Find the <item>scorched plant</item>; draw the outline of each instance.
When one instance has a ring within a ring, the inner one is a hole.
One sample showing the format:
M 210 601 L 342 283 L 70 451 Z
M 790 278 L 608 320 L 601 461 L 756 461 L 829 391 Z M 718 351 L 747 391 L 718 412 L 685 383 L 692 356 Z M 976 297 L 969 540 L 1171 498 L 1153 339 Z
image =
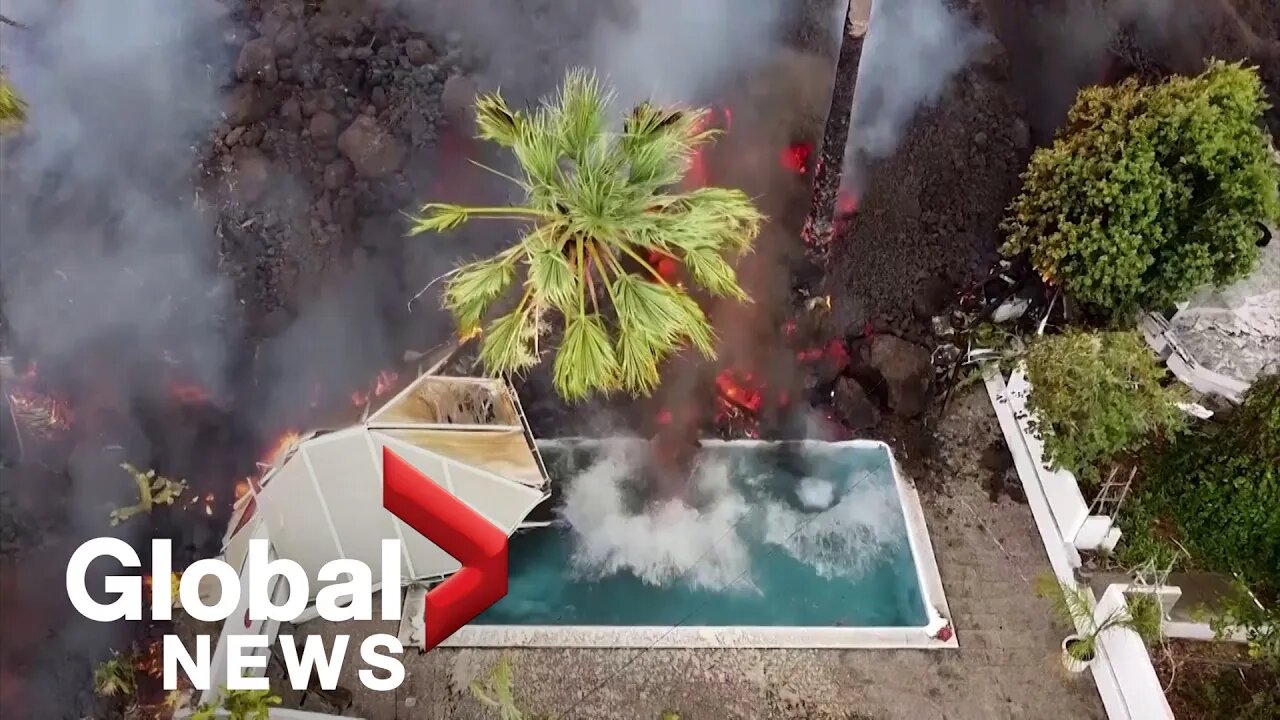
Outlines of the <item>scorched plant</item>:
M 1133 79 L 1114 86 L 1082 89 L 1069 115 L 1067 124 L 1050 147 L 1037 149 L 1025 174 L 1023 191 L 1013 202 L 1003 228 L 1009 235 L 1003 252 L 1010 255 L 1026 252 L 1043 277 L 1113 320 L 1126 321 L 1136 310 L 1162 311 L 1185 299 L 1203 284 L 1226 284 L 1252 271 L 1258 260 L 1262 223 L 1280 217 L 1279 174 L 1259 119 L 1268 106 L 1257 73 L 1241 66 L 1216 62 L 1199 77 L 1175 77 L 1159 85 L 1143 86 Z
M 436 203 L 424 205 L 410 233 L 446 231 L 474 219 L 510 220 L 522 224 L 520 242 L 492 257 L 461 266 L 448 275 L 443 304 L 454 316 L 463 335 L 482 332 L 481 357 L 488 374 L 519 373 L 539 363 L 550 327 L 563 328 L 552 372 L 555 388 L 565 399 L 579 400 L 593 393 L 620 389 L 647 396 L 659 383 L 659 365 L 666 357 L 690 345 L 707 358 L 715 357 L 716 339 L 706 315 L 684 284 L 663 276 L 651 260 L 664 256 L 678 261 L 693 284 L 715 296 L 746 300 L 730 258 L 751 248 L 763 218 L 742 191 L 714 187 L 678 191 L 696 152 L 716 136 L 707 126 L 707 109 L 671 109 L 643 103 L 626 115 L 620 132 L 609 130 L 611 95 L 591 72 L 571 70 L 558 95 L 532 110 L 513 110 L 499 93 L 479 95 L 475 104 L 479 136 L 511 150 L 519 166 L 518 177 L 505 176 L 525 191 L 522 205 L 478 208 Z M 509 296 L 511 303 L 497 313 L 499 303 Z

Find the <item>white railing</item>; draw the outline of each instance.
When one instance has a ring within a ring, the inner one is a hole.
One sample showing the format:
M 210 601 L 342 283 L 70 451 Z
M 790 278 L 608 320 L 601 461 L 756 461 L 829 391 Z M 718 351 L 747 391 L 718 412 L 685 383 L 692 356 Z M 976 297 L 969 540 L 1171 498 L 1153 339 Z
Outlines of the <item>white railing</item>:
M 1077 481 L 1070 473 L 1051 470 L 1045 464 L 1042 445 L 1030 430 L 1031 415 L 1025 404 L 1030 387 L 1021 367 L 1012 374 L 1007 385 L 995 363 L 983 367 L 986 388 L 1022 484 L 1056 578 L 1059 582 L 1076 586 L 1075 569 L 1080 566 L 1079 549 L 1090 549 L 1088 540 L 1100 537 L 1113 546 L 1118 534 L 1108 516 L 1090 516 Z M 1130 629 L 1117 628 L 1100 635 L 1096 657 L 1089 665 L 1109 720 L 1175 720 L 1142 639 Z M 1125 605 L 1124 593 L 1131 586 L 1111 585 L 1095 603 L 1096 617 L 1101 618 Z

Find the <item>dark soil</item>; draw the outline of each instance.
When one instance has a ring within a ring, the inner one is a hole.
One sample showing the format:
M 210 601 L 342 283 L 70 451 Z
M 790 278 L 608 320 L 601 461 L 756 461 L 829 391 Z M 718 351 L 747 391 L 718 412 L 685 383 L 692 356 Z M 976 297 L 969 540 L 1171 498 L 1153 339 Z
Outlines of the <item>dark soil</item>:
M 1249 657 L 1245 647 L 1237 644 L 1182 641 L 1170 641 L 1167 652 L 1159 648 L 1152 652 L 1154 664 L 1175 717 L 1188 720 L 1266 720 L 1280 716 L 1280 674 Z

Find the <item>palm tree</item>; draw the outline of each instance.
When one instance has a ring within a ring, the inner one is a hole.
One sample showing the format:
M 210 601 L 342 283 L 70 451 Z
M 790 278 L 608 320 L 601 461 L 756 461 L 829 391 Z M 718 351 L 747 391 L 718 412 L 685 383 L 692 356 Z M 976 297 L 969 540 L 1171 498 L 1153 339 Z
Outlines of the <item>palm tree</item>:
M 825 124 L 824 133 L 819 159 L 815 168 L 810 209 L 801 233 L 807 250 L 819 264 L 825 265 L 834 232 L 834 219 L 852 116 L 852 109 L 858 71 L 866 29 L 854 20 L 854 2 L 850 0 L 847 5 L 834 79 L 830 108 Z
M 708 359 L 715 358 L 715 335 L 703 311 L 683 283 L 667 278 L 655 268 L 654 256 L 678 260 L 691 282 L 714 296 L 747 300 L 728 255 L 749 251 L 764 218 L 742 191 L 720 188 L 677 190 L 695 154 L 717 134 L 707 127 L 707 109 L 666 109 L 644 102 L 626 115 L 621 133 L 607 130 L 613 97 L 588 70 L 570 70 L 558 94 L 531 111 L 511 110 L 499 93 L 479 95 L 475 104 L 479 137 L 510 149 L 518 161 L 521 177 L 501 175 L 524 189 L 524 203 L 516 206 L 471 207 L 434 203 L 424 205 L 409 234 L 453 229 L 474 218 L 513 220 L 524 224 L 519 243 L 494 256 L 458 267 L 448 275 L 443 301 L 464 336 L 483 331 L 480 356 L 488 374 L 520 373 L 538 363 L 553 315 L 563 323 L 563 335 L 555 357 L 553 383 L 567 400 L 579 400 L 592 393 L 623 389 L 635 395 L 648 395 L 659 384 L 659 363 L 688 344 Z M 522 288 L 512 310 L 492 319 L 491 313 L 520 276 Z

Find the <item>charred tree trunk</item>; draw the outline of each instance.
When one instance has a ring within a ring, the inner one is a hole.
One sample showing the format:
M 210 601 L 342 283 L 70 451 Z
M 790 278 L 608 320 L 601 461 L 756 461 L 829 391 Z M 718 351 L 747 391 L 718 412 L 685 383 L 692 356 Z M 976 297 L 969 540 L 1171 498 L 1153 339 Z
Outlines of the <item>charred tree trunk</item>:
M 854 18 L 854 0 L 849 0 L 832 90 L 832 96 L 820 153 L 814 173 L 810 208 L 802 233 L 807 255 L 820 266 L 824 266 L 833 237 L 835 212 L 851 121 L 853 100 L 859 63 L 866 29 Z

